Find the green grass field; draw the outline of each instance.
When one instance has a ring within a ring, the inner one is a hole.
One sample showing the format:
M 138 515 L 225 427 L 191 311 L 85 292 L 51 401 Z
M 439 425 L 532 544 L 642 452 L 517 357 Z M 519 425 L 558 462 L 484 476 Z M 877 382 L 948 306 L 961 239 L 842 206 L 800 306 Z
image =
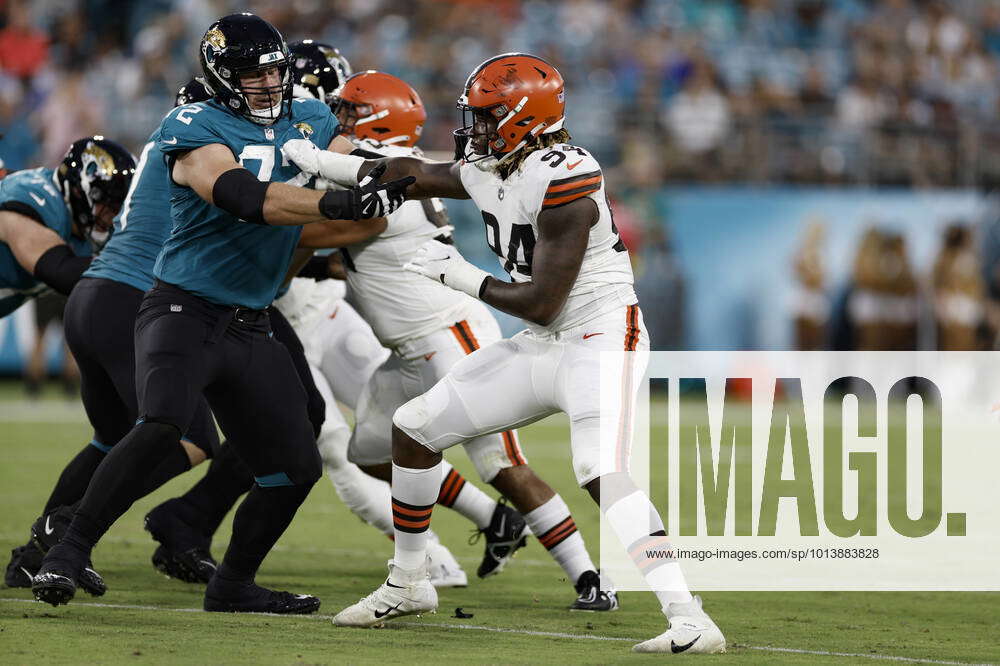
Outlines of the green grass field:
M 32 602 L 29 590 L 0 589 L 0 664 L 75 663 L 248 663 L 269 664 L 410 663 L 593 664 L 650 662 L 658 656 L 630 654 L 631 643 L 660 633 L 666 626 L 652 594 L 622 593 L 622 610 L 605 615 L 566 612 L 574 596 L 570 585 L 536 540 L 532 540 L 503 574 L 483 582 L 472 577 L 469 588 L 441 590 L 438 614 L 398 621 L 381 630 L 336 629 L 328 620 L 333 613 L 371 591 L 383 578 L 392 543 L 354 518 L 339 502 L 325 478 L 315 489 L 262 569 L 258 580 L 268 586 L 319 595 L 324 603 L 318 616 L 225 615 L 201 613 L 202 588 L 161 577 L 149 563 L 153 543 L 142 530 L 142 517 L 155 503 L 184 491 L 205 468 L 180 478 L 137 504 L 114 527 L 94 553 L 94 563 L 109 585 L 109 593 L 97 600 L 81 592 L 73 604 L 56 608 Z M 981 593 L 709 593 L 704 602 L 730 641 L 729 655 L 683 658 L 744 663 L 875 663 L 878 659 L 916 663 L 975 663 L 1000 661 L 1000 595 Z M 79 406 L 51 398 L 34 407 L 21 403 L 17 388 L 0 387 L 0 543 L 6 563 L 8 549 L 23 543 L 62 465 L 91 437 Z M 522 440 L 532 465 L 566 498 L 593 554 L 597 552 L 597 510 L 575 485 L 570 465 L 565 419 L 552 418 L 522 431 Z M 482 547 L 467 545 L 467 524 L 447 510 L 437 510 L 433 526 L 468 571 L 474 572 Z M 455 453 L 449 459 L 471 479 L 473 471 L 463 453 Z M 215 541 L 215 554 L 220 557 L 228 537 L 228 524 Z M 470 620 L 452 617 L 457 606 L 474 615 Z

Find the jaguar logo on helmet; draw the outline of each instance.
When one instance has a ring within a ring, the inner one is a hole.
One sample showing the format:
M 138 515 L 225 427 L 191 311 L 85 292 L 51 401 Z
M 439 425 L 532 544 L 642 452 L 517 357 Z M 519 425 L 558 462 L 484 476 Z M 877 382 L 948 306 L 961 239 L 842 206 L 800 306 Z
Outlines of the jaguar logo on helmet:
M 313 127 L 309 124 L 305 122 L 298 122 L 300 123 L 295 123 L 294 127 L 299 130 L 304 138 L 308 139 L 314 132 Z
M 114 160 L 110 154 L 105 149 L 94 143 L 90 143 L 83 152 L 82 156 L 83 170 L 83 174 L 93 177 L 98 177 L 104 180 L 109 180 L 116 172 Z M 95 168 L 91 169 L 91 165 L 95 165 Z
M 122 146 L 101 136 L 92 136 L 75 141 L 65 155 L 55 175 L 55 180 L 70 210 L 76 228 L 73 233 L 89 240 L 96 250 L 102 245 L 110 228 L 110 217 L 117 213 L 123 202 L 134 174 L 136 165 L 134 157 Z
M 206 34 L 204 40 L 207 44 L 211 46 L 216 54 L 226 49 L 226 40 L 225 36 L 221 30 L 217 28 L 211 28 Z

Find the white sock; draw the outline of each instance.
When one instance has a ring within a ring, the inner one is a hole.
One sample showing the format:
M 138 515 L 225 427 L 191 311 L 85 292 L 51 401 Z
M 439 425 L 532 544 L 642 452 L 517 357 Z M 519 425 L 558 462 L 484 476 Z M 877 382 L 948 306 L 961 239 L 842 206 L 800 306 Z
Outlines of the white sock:
M 658 599 L 665 614 L 668 604 L 691 602 L 692 597 L 678 562 L 674 559 L 668 559 L 652 555 L 652 551 L 672 550 L 673 546 L 664 533 L 662 521 L 656 509 L 642 491 L 638 490 L 617 501 L 605 511 L 606 518 Z
M 393 463 L 392 470 L 392 506 L 394 529 L 394 564 L 401 569 L 412 570 L 424 567 L 426 560 L 426 550 L 430 520 L 434 504 L 439 490 L 442 473 L 440 463 L 427 469 L 414 469 L 401 467 Z
M 560 495 L 556 494 L 548 501 L 523 516 L 532 532 L 566 573 L 571 583 L 575 584 L 582 573 L 596 569 L 586 549 L 582 536 L 579 532 L 566 504 Z
M 442 459 L 442 478 L 437 503 L 450 508 L 454 510 L 474 523 L 479 530 L 485 529 L 490 523 L 497 502 L 480 489 L 468 481 L 446 461 Z

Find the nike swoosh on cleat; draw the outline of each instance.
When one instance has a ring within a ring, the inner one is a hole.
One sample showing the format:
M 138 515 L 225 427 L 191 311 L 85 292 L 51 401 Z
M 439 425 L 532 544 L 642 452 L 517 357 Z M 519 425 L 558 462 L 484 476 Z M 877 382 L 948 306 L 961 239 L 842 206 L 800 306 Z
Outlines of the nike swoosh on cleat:
M 684 645 L 678 645 L 671 639 L 671 652 L 675 654 L 684 652 L 693 646 L 697 642 L 700 637 L 700 635 L 694 639 L 690 642 Z
M 48 516 L 47 515 L 46 520 L 44 527 L 45 534 L 48 535 L 52 534 L 55 528 L 51 528 L 49 523 L 50 517 Z
M 376 610 L 374 614 L 377 619 L 381 619 L 393 611 L 398 609 L 402 602 L 400 602 L 395 606 L 393 607 L 381 612 Z
M 400 589 L 405 589 L 405 586 L 397 586 L 393 584 L 387 578 L 386 583 L 386 585 L 393 588 Z
M 502 537 L 504 534 L 504 530 L 506 523 L 506 513 L 501 517 L 501 521 L 500 525 L 495 533 L 496 537 Z

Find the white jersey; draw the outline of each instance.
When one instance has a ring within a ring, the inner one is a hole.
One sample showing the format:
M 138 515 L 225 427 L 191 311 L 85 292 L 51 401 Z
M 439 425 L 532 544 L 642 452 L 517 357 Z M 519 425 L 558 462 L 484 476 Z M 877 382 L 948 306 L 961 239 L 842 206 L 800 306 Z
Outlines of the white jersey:
M 473 298 L 402 268 L 414 255 L 423 243 L 442 234 L 442 230 L 431 222 L 424 210 L 424 205 L 433 205 L 437 211 L 443 211 L 443 204 L 438 198 L 428 202 L 408 201 L 389 216 L 386 230 L 371 239 L 344 248 L 344 260 L 353 301 L 380 341 L 385 347 L 396 348 L 410 341 L 456 324 Z M 364 149 L 390 157 L 414 156 L 414 149 L 362 141 L 357 144 Z
M 504 180 L 492 171 L 485 171 L 470 163 L 462 164 L 460 170 L 462 184 L 481 211 L 486 225 L 487 243 L 515 283 L 531 281 L 533 250 L 539 234 L 537 218 L 542 211 L 584 197 L 591 198 L 598 206 L 599 220 L 591 229 L 588 243 L 580 270 L 563 308 L 552 323 L 544 327 L 525 321 L 529 329 L 540 334 L 556 332 L 577 326 L 612 310 L 637 302 L 633 287 L 633 275 L 628 253 L 614 225 L 599 164 L 586 150 L 567 144 L 558 144 L 547 149 L 537 150 L 530 154 L 519 169 Z

